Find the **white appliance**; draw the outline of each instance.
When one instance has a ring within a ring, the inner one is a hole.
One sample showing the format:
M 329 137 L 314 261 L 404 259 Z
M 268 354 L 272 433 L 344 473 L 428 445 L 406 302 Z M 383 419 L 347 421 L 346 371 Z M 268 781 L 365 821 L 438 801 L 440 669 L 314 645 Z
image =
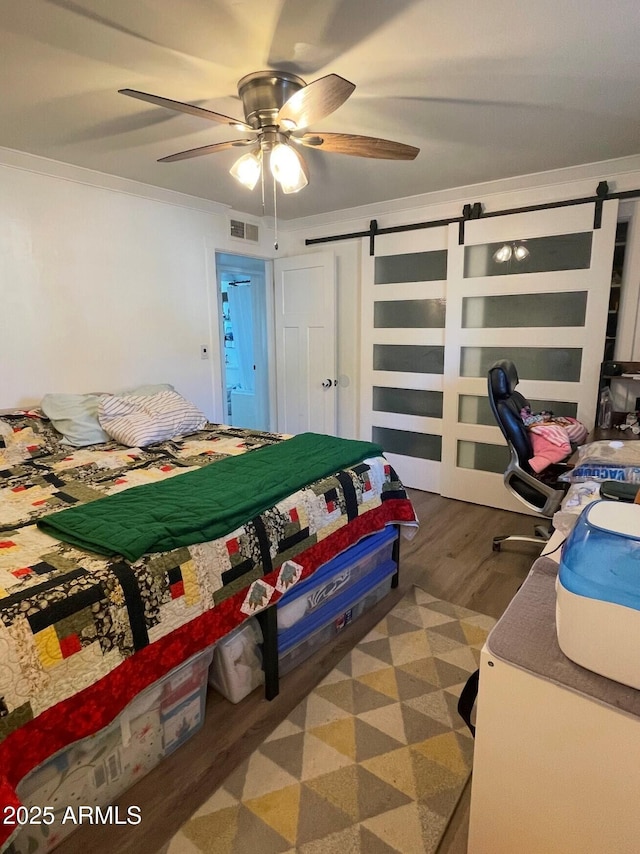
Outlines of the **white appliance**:
M 583 667 L 634 688 L 640 689 L 640 505 L 603 500 L 587 505 L 563 548 L 556 585 L 556 621 L 559 646 L 566 656 Z

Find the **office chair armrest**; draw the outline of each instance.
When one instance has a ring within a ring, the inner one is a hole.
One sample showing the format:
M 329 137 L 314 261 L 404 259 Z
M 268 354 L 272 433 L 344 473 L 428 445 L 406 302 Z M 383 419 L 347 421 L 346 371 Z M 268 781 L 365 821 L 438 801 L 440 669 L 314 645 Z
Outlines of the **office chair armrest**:
M 575 467 L 566 461 L 552 464 L 547 467 L 535 476 L 535 477 L 546 485 L 556 489 L 562 489 L 566 492 L 571 483 L 563 477 Z
M 551 464 L 548 468 L 550 470 L 560 470 L 561 473 L 563 473 L 574 468 L 576 466 L 568 461 L 561 461 L 556 463 Z
M 551 518 L 558 508 L 565 494 L 566 489 L 564 484 L 551 485 L 543 481 L 521 468 L 516 458 L 512 457 L 511 462 L 504 474 L 504 482 L 506 487 L 524 504 L 531 510 L 547 518 Z

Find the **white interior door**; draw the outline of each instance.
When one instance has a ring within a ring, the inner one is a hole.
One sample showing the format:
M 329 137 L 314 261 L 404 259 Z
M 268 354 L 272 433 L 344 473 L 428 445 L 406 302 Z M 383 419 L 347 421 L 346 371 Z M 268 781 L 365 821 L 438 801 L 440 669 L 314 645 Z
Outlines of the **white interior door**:
M 324 251 L 274 260 L 276 367 L 276 386 L 278 430 L 289 434 L 309 431 L 336 435 L 336 331 L 335 260 L 332 252 Z
M 594 227 L 594 203 L 470 221 L 465 224 L 464 246 L 459 244 L 457 224 L 449 227 L 441 492 L 448 497 L 524 512 L 526 508 L 505 489 L 502 476 L 509 458 L 505 442 L 488 407 L 487 370 L 496 359 L 509 358 L 515 362 L 520 379 L 518 390 L 531 402 L 533 411 L 547 410 L 577 417 L 591 429 L 594 425 L 600 363 L 603 359 L 618 202 L 613 200 L 604 203 L 600 227 Z M 502 245 L 526 247 L 530 256 L 520 263 L 515 257 L 498 265 L 493 255 Z

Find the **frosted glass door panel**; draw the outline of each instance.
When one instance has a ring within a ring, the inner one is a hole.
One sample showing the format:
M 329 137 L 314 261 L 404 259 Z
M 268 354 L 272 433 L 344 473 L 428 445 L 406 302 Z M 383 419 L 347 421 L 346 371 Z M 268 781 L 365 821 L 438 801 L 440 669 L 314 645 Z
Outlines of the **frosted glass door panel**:
M 464 297 L 462 309 L 462 328 L 510 328 L 533 327 L 583 327 L 586 314 L 587 293 L 583 290 L 578 292 L 542 293 L 533 293 L 505 295 Z
M 400 455 L 430 460 L 441 461 L 441 436 L 373 426 L 372 439 L 383 447 L 385 451 Z
M 443 395 L 441 391 L 430 391 L 400 388 L 373 386 L 373 411 L 394 413 L 425 417 L 442 418 Z
M 444 328 L 445 322 L 445 308 L 444 301 L 439 299 L 429 299 L 419 300 L 398 300 L 376 301 L 374 305 L 374 328 Z
M 394 345 L 375 344 L 373 348 L 373 364 L 374 370 L 403 372 L 408 373 L 421 373 L 442 374 L 444 363 L 444 346 Z
M 469 441 L 458 441 L 457 463 L 458 467 L 502 474 L 509 464 L 510 455 L 506 445 L 498 445 Z
M 445 280 L 447 276 L 447 253 L 445 249 L 440 251 L 413 252 L 391 255 L 382 255 L 374 259 L 374 285 L 395 283 Z
M 511 359 L 516 365 L 520 379 L 578 382 L 580 378 L 582 350 L 577 348 L 499 347 L 462 347 L 460 353 L 460 377 L 486 377 L 490 366 L 499 359 Z
M 458 402 L 458 419 L 459 423 L 489 425 L 494 425 L 496 422 L 487 397 L 486 395 L 482 397 L 475 395 L 459 395 Z
M 466 246 L 464 252 L 464 278 L 510 275 L 516 273 L 539 273 L 564 270 L 588 269 L 590 267 L 592 244 L 592 232 L 584 233 L 568 234 Z M 518 247 L 523 247 L 529 254 L 522 260 L 517 260 Z M 505 246 L 510 252 L 505 252 L 506 260 L 502 261 L 496 260 L 496 256 Z

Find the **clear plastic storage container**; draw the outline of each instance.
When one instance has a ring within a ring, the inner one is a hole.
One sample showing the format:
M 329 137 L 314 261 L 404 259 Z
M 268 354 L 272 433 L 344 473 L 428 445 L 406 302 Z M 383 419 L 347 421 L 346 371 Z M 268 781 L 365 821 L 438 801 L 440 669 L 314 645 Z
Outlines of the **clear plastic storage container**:
M 213 658 L 209 673 L 209 684 L 232 703 L 238 703 L 260 685 L 264 683 L 263 658 L 261 648 L 263 638 L 259 623 L 255 618 L 251 617 L 215 644 L 213 652 Z
M 129 703 L 113 722 L 94 735 L 73 743 L 31 771 L 17 786 L 17 793 L 24 807 L 53 807 L 54 823 L 25 824 L 6 850 L 6 854 L 43 854 L 53 849 L 75 829 L 80 807 L 102 808 L 109 809 L 109 805 L 200 729 L 204 720 L 208 670 L 212 656 L 212 647 L 198 653 L 144 690 Z M 123 820 L 127 820 L 127 814 L 119 816 Z

